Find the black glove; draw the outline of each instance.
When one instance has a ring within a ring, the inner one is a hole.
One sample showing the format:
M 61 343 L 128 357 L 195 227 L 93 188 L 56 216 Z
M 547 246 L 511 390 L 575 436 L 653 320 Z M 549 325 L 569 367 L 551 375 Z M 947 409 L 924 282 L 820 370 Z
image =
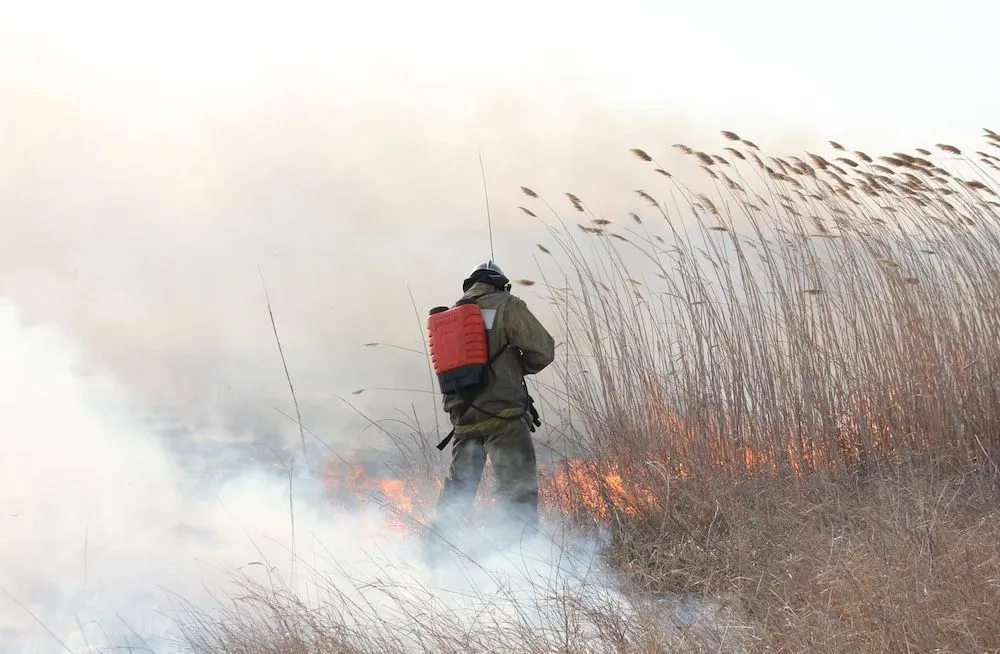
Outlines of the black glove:
M 531 433 L 534 433 L 537 427 L 541 425 L 538 412 L 534 405 L 534 400 L 529 393 L 528 397 L 529 405 L 528 411 L 531 417 L 529 424 L 529 429 Z

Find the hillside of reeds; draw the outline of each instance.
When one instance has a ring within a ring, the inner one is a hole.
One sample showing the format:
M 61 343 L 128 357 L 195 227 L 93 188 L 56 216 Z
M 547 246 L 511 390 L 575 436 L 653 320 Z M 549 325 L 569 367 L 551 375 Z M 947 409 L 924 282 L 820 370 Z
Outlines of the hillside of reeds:
M 652 150 L 631 151 L 649 175 L 636 174 L 641 209 L 623 217 L 596 216 L 580 194 L 545 199 L 526 186 L 523 213 L 551 228 L 549 242 L 538 245 L 539 276 L 519 283 L 546 296 L 559 319 L 557 362 L 537 387 L 548 429 L 538 440 L 562 459 L 542 468 L 541 490 L 549 517 L 588 542 L 599 542 L 616 590 L 640 608 L 629 612 L 605 602 L 580 602 L 566 590 L 556 608 L 524 606 L 524 612 L 554 617 L 545 629 L 524 621 L 457 624 L 426 605 L 393 617 L 433 651 L 765 651 L 774 652 L 909 651 L 1000 652 L 1000 468 L 1000 360 L 1000 185 L 1000 136 L 987 130 L 982 151 L 967 153 L 943 142 L 905 152 L 870 154 L 831 142 L 819 153 L 772 157 L 731 131 L 715 153 L 680 144 L 697 177 L 666 169 Z M 241 593 L 222 614 L 199 614 L 186 633 L 199 652 L 386 652 L 404 648 L 356 620 L 367 609 L 355 607 L 349 621 L 335 599 L 315 604 L 259 584 Z M 665 597 L 703 598 L 717 613 L 694 629 L 660 617 Z M 437 434 L 420 434 L 420 447 L 432 451 Z M 547 628 L 560 646 L 541 636 Z

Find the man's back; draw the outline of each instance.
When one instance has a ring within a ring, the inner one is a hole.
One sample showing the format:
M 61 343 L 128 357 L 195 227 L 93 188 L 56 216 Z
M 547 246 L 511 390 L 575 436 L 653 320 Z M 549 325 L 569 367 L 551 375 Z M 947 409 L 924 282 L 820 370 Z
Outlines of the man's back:
M 554 360 L 554 340 L 521 299 L 486 282 L 476 282 L 464 294 L 463 299 L 473 299 L 483 312 L 489 335 L 489 352 L 491 357 L 496 357 L 492 364 L 487 383 L 474 400 L 475 407 L 494 414 L 526 408 L 528 399 L 522 376 L 540 372 Z M 463 415 L 459 415 L 464 398 L 446 394 L 443 407 L 455 425 L 476 423 L 491 418 L 488 414 L 471 408 Z

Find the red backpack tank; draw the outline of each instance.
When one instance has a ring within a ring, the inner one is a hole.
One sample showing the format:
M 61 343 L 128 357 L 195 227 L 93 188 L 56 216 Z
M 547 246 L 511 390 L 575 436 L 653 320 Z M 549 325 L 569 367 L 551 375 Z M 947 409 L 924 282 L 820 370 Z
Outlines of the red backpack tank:
M 430 357 L 442 393 L 461 393 L 478 388 L 485 379 L 487 368 L 490 363 L 487 330 L 480 308 L 471 300 L 461 301 L 451 308 L 440 306 L 431 309 L 427 322 Z

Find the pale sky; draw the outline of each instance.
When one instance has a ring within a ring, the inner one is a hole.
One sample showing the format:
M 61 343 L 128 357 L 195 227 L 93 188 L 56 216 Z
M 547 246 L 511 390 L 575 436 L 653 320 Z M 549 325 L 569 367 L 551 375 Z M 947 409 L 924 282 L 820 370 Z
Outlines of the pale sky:
M 464 100 L 493 85 L 510 85 L 556 99 L 576 88 L 592 89 L 605 107 L 654 116 L 677 111 L 706 120 L 787 123 L 789 128 L 903 137 L 969 130 L 968 121 L 990 119 L 1000 107 L 990 81 L 993 28 L 1000 11 L 983 2 L 846 1 L 831 3 L 766 0 L 750 4 L 734 1 L 674 4 L 628 0 L 611 4 L 513 1 L 483 9 L 461 2 L 205 2 L 182 0 L 153 8 L 124 1 L 7 3 L 1 27 L 6 77 L 31 76 L 37 65 L 58 61 L 76 80 L 56 80 L 93 99 L 118 99 L 181 112 L 198 102 L 247 89 L 277 75 L 326 90 L 359 93 L 369 100 L 406 94 L 412 102 Z
M 554 198 L 569 190 L 612 217 L 642 205 L 631 189 L 654 182 L 627 149 L 641 146 L 670 164 L 680 158 L 670 145 L 682 141 L 711 150 L 723 146 L 718 130 L 732 129 L 776 154 L 823 149 L 828 138 L 877 153 L 947 142 L 978 147 L 982 128 L 1000 113 L 1000 96 L 990 74 L 997 13 L 985 3 L 848 2 L 582 3 L 414 3 L 196 2 L 146 3 L 112 2 L 5 2 L 0 20 L 0 210 L 7 235 L 0 246 L 0 292 L 35 321 L 60 327 L 150 404 L 176 404 L 193 412 L 238 411 L 252 405 L 267 413 L 288 394 L 264 307 L 257 266 L 263 266 L 299 393 L 329 410 L 329 425 L 342 408 L 333 397 L 363 386 L 426 385 L 425 361 L 359 347 L 368 340 L 420 345 L 407 284 L 423 316 L 429 306 L 453 301 L 463 275 L 487 255 L 478 151 L 486 158 L 499 261 L 513 277 L 533 277 L 532 249 L 539 228 L 518 212 L 521 183 Z

